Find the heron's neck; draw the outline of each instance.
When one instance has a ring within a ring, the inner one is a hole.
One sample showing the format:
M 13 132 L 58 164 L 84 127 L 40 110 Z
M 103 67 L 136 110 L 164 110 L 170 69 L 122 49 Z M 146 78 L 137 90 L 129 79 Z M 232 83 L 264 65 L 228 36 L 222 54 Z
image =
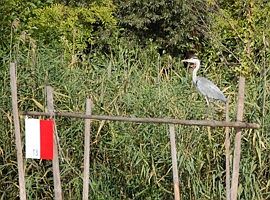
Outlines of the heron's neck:
M 195 64 L 196 66 L 194 70 L 193 69 L 193 73 L 192 80 L 193 78 L 193 83 L 196 84 L 197 78 L 197 71 L 199 70 L 200 66 L 200 61 L 197 61 Z

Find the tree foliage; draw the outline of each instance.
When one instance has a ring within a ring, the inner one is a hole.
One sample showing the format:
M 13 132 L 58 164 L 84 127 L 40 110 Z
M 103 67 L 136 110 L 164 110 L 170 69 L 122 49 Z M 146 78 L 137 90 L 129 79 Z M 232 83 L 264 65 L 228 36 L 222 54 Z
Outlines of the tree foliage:
M 20 40 L 26 36 L 35 40 L 41 44 L 60 45 L 74 54 L 79 51 L 82 51 L 89 46 L 94 44 L 98 46 L 108 42 L 116 27 L 116 20 L 113 14 L 115 7 L 111 0 L 77 1 L 65 1 L 51 0 L 43 1 L 33 0 L 29 1 L 23 0 L 4 0 L 0 2 L 0 16 L 3 20 L 0 24 L 0 28 L 2 32 L 1 48 L 4 54 L 10 51 L 12 40 Z
M 126 35 L 137 38 L 141 44 L 147 44 L 149 40 L 155 42 L 163 49 L 171 53 L 176 55 L 185 51 L 188 49 L 200 49 L 202 46 L 204 35 L 204 29 L 201 25 L 202 19 L 207 19 L 207 6 L 205 2 L 200 0 L 191 1 L 169 0 L 154 1 L 148 0 L 144 0 L 140 1 L 136 0 L 123 1 L 119 0 L 115 0 L 117 7 L 118 5 L 117 14 L 119 25 L 125 29 Z
M 213 54 L 216 58 L 221 57 L 226 60 L 227 63 L 235 64 L 234 70 L 245 75 L 247 75 L 251 73 L 260 71 L 260 67 L 263 57 L 269 57 L 269 44 L 266 42 L 269 41 L 270 35 L 269 22 L 270 4 L 268 1 L 258 0 L 251 0 L 245 1 L 239 0 L 237 1 L 224 1 L 212 2 L 212 5 L 215 9 L 211 16 L 210 30 L 208 33 L 212 39 L 210 41 L 213 46 L 212 47 L 217 53 Z M 264 53 L 268 51 L 268 56 Z
M 25 30 L 25 25 L 28 21 L 29 19 L 32 15 L 32 11 L 35 9 L 51 5 L 53 0 L 47 0 L 43 1 L 35 0 L 27 1 L 29 0 L 1 0 L 0 3 L 0 16 L 1 20 L 0 25 L 1 36 L 0 45 L 2 50 L 4 50 L 8 48 L 10 40 L 11 29 L 11 25 L 12 27 L 14 21 L 17 21 L 17 25 L 21 24 L 15 28 L 22 30 Z
M 33 11 L 34 14 L 32 18 L 29 19 L 29 29 L 31 29 L 32 35 L 43 40 L 46 43 L 50 43 L 51 41 L 60 40 L 64 44 L 68 46 L 75 46 L 76 49 L 81 50 L 85 48 L 87 42 L 92 44 L 97 42 L 102 30 L 104 30 L 112 28 L 116 25 L 116 21 L 112 15 L 114 8 L 112 2 L 108 0 L 101 5 L 94 3 L 86 6 L 78 7 L 71 7 L 60 4 L 54 4 L 50 6 L 42 8 L 37 9 Z

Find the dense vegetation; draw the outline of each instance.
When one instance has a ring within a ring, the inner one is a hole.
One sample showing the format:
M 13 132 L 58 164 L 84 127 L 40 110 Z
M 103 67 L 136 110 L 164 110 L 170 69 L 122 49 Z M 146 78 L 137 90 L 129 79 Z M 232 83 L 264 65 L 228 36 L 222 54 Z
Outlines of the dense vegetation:
M 230 100 L 230 118 L 235 121 L 238 76 L 246 76 L 245 109 L 244 121 L 260 123 L 260 130 L 243 130 L 240 178 L 239 199 L 270 199 L 270 193 L 270 111 L 270 78 L 269 66 L 270 50 L 269 46 L 270 34 L 269 20 L 270 2 L 261 0 L 245 0 L 229 1 L 217 0 L 201 1 L 162 0 L 157 2 L 146 0 L 139 1 L 99 0 L 65 0 L 30 1 L 22 0 L 1 0 L 0 5 L 1 54 L 0 93 L 1 97 L 0 106 L 1 119 L 0 130 L 0 199 L 16 199 L 18 195 L 18 179 L 15 143 L 12 121 L 9 78 L 9 63 L 15 60 L 17 64 L 19 107 L 21 111 L 28 110 L 45 111 L 45 103 L 44 86 L 48 84 L 54 87 L 55 109 L 59 111 L 85 112 L 85 98 L 91 97 L 94 103 L 93 114 L 99 114 L 144 117 L 168 117 L 184 119 L 205 119 L 205 102 L 191 84 L 191 76 L 180 61 L 187 53 L 194 53 L 200 57 L 203 65 L 200 73 L 217 83 Z M 167 125 L 137 124 L 100 121 L 93 121 L 91 136 L 91 161 L 90 178 L 91 199 L 173 199 L 172 175 L 168 129 Z M 225 199 L 225 174 L 224 129 L 177 126 L 177 145 L 181 195 L 183 199 Z M 60 137 L 60 163 L 62 186 L 65 199 L 80 199 L 82 195 L 83 140 L 84 120 L 57 118 L 57 126 Z M 26 160 L 25 164 L 27 195 L 29 199 L 53 199 L 53 186 L 51 162 L 46 161 Z M 224 119 L 221 108 L 216 107 L 214 117 L 220 120 Z M 24 143 L 23 117 L 21 117 L 22 138 Z M 234 131 L 231 129 L 233 141 Z

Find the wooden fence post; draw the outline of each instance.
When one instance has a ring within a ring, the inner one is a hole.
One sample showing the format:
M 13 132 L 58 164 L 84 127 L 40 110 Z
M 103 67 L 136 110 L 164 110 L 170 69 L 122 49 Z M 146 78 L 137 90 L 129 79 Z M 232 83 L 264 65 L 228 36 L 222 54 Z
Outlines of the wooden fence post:
M 177 161 L 177 154 L 175 138 L 175 126 L 172 124 L 170 124 L 169 127 L 170 138 L 171 148 L 172 165 L 173 171 L 173 178 L 174 192 L 174 196 L 175 200 L 180 200 L 179 180 L 178 176 Z
M 229 134 L 230 129 L 229 127 L 225 127 L 225 136 L 226 134 L 225 143 L 225 149 L 226 167 L 226 200 L 230 200 L 231 199 L 230 192 L 230 183 L 231 179 L 230 170 L 230 132 Z M 225 116 L 226 114 L 225 118 L 226 122 L 228 122 L 230 121 L 229 116 L 229 98 L 226 103 Z
M 61 185 L 60 174 L 59 163 L 58 148 L 58 144 L 57 140 L 58 138 L 56 126 L 54 123 L 54 134 L 53 155 L 53 159 L 52 163 L 53 167 L 53 173 L 54 189 L 55 199 L 58 200 L 62 200 L 62 194 Z M 54 115 L 53 95 L 53 88 L 50 86 L 46 86 L 47 102 L 47 106 L 48 112 L 49 112 L 51 117 L 55 116 Z
M 91 126 L 91 119 L 85 119 L 85 127 L 84 146 L 84 165 L 83 188 L 83 200 L 88 200 L 89 190 L 89 179 L 90 161 L 90 144 Z M 91 99 L 87 99 L 86 102 L 86 113 L 87 115 L 91 115 L 92 110 L 91 105 L 92 107 L 92 103 Z
M 17 90 L 16 70 L 16 66 L 15 63 L 10 63 L 10 80 L 11 86 L 12 102 L 13 118 L 14 122 L 15 138 L 16 147 L 17 155 L 18 171 L 19 179 L 19 183 L 20 199 L 22 200 L 26 200 L 25 178 L 24 167 L 22 152 L 21 138 L 20 131 L 19 114 L 18 109 Z
M 231 190 L 231 200 L 236 200 L 237 198 L 238 187 L 239 171 L 240 160 L 241 146 L 241 129 L 239 128 L 236 129 L 235 144 L 234 152 L 233 165 L 232 181 Z M 245 82 L 245 78 L 242 76 L 240 76 L 239 81 L 239 91 L 238 95 L 237 114 L 237 121 L 241 121 L 243 120 L 244 106 L 244 100 Z

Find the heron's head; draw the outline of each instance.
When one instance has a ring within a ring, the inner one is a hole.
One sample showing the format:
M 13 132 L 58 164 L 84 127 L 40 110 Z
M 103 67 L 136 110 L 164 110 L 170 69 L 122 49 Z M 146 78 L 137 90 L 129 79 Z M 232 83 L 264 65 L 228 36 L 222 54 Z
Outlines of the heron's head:
M 187 62 L 188 63 L 195 64 L 200 63 L 200 60 L 198 58 L 194 57 L 191 58 L 182 60 L 182 62 Z
M 189 63 L 188 64 L 188 69 L 190 72 L 194 70 L 199 64 L 200 66 L 200 60 L 196 57 L 190 57 L 192 58 L 182 60 L 181 62 Z

